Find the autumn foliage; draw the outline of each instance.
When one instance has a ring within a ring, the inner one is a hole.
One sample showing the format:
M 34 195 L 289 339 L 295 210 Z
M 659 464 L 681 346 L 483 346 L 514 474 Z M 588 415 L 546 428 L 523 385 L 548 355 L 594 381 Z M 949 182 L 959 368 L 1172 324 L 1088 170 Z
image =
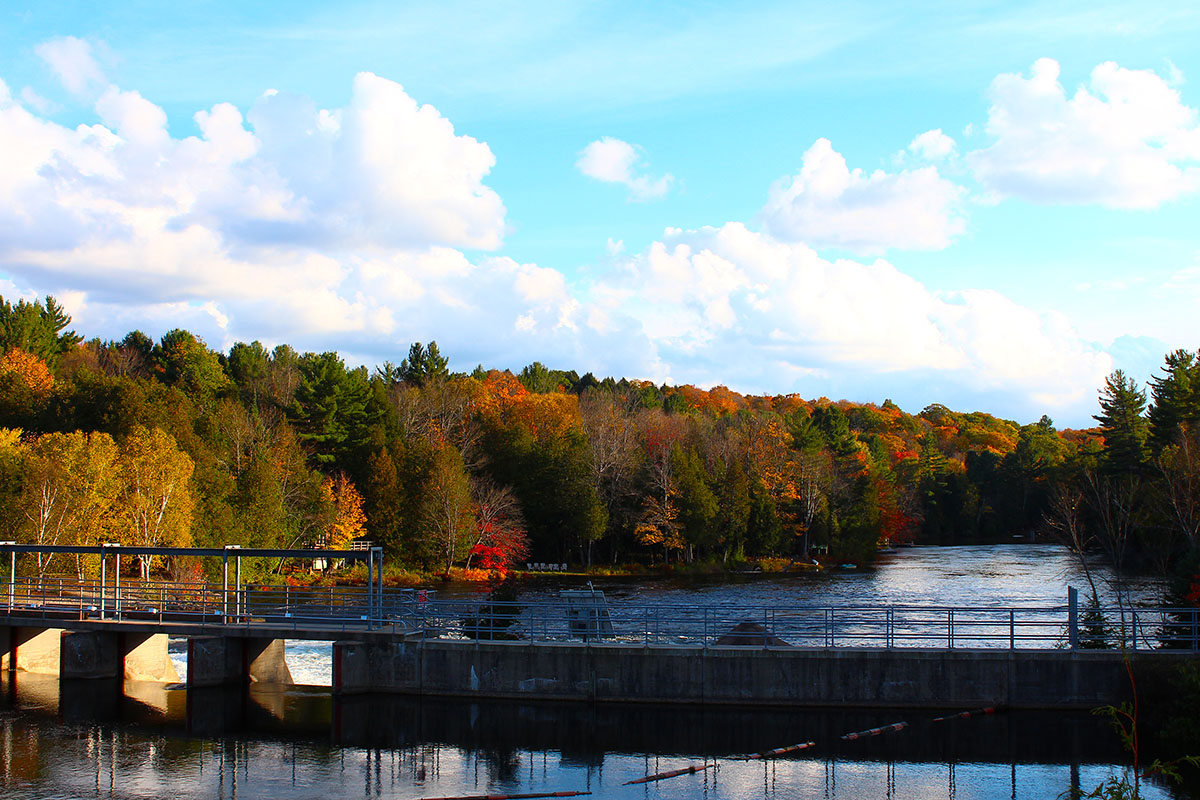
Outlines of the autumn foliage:
M 42 359 L 19 348 L 14 347 L 5 352 L 0 359 L 0 375 L 11 374 L 21 381 L 25 386 L 37 396 L 44 398 L 49 394 L 54 384 L 54 378 L 47 365 Z
M 0 297 L 0 312 L 23 321 L 0 339 L 0 538 L 51 543 L 110 540 L 274 547 L 345 546 L 362 536 L 384 548 L 389 563 L 449 575 L 504 571 L 527 560 L 588 565 L 703 561 L 735 566 L 748 560 L 865 562 L 886 543 L 1000 541 L 1043 526 L 1056 490 L 1094 469 L 1114 470 L 1116 444 L 1123 441 L 1126 471 L 1153 488 L 1141 500 L 1171 559 L 1195 546 L 1200 534 L 1200 442 L 1192 444 L 1200 412 L 1200 368 L 1191 353 L 1172 353 L 1150 410 L 1135 409 L 1133 431 L 1116 430 L 1106 410 L 1099 429 L 1059 432 L 1048 418 L 1026 424 L 932 404 L 914 415 L 888 401 L 878 404 L 788 394 L 747 396 L 723 386 L 666 385 L 557 370 L 536 362 L 518 372 L 479 368 L 468 374 L 453 372 L 435 343 L 413 345 L 398 366 L 388 361 L 373 370 L 347 364 L 338 353 L 299 353 L 290 347 L 240 343 L 220 354 L 186 330 L 169 331 L 156 341 L 136 330 L 118 341 L 82 341 L 55 302 L 6 304 Z M 247 566 L 267 573 L 278 564 Z

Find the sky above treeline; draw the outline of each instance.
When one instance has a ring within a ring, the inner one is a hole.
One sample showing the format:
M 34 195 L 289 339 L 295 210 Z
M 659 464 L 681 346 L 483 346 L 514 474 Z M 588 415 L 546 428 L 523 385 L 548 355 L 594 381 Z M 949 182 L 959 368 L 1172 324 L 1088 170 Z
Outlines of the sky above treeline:
M 772 3 L 366 2 L 41 2 L 0 5 L 0 294 L 7 300 L 55 295 L 87 337 L 119 338 L 134 328 L 155 336 L 183 326 L 219 350 L 241 340 L 340 352 L 353 364 L 399 363 L 411 342 L 436 340 L 454 369 L 548 367 L 754 393 L 898 403 L 912 413 L 933 402 L 1029 422 L 1047 413 L 1061 426 L 1088 427 L 1104 377 L 1116 367 L 1145 382 L 1171 349 L 1200 347 L 1200 5 L 1177 2 Z

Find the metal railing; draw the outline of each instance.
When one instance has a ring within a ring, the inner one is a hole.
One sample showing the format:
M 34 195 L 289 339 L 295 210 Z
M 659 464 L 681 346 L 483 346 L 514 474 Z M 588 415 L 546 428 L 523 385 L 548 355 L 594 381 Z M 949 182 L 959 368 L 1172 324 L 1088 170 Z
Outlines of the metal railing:
M 280 628 L 341 631 L 377 627 L 387 618 L 390 630 L 403 631 L 405 618 L 412 619 L 418 596 L 424 595 L 414 590 L 390 590 L 382 603 L 379 592 L 365 586 L 319 587 L 295 587 L 287 585 L 244 585 L 240 587 L 213 583 L 168 581 L 141 582 L 127 579 L 115 584 L 111 581 L 57 577 L 37 579 L 20 577 L 4 582 L 0 602 L 0 612 L 24 619 L 59 620 L 136 621 L 206 626 L 253 625 Z
M 416 628 L 425 639 L 485 639 L 556 642 L 585 640 L 595 643 L 691 646 L 839 648 L 844 647 L 964 649 L 1175 649 L 1200 652 L 1200 608 L 1101 608 L 1080 614 L 1069 605 L 1048 607 L 953 607 L 897 605 L 869 607 L 732 607 L 669 605 L 610 604 L 605 614 L 613 632 L 607 634 L 601 626 L 582 631 L 568 604 L 550 600 L 527 604 L 486 601 L 437 601 L 417 607 Z
M 388 589 L 373 595 L 368 587 L 231 586 L 211 583 L 122 581 L 118 587 L 95 580 L 20 578 L 2 583 L 0 612 L 22 618 L 139 621 L 207 626 L 259 626 L 315 632 L 373 629 L 425 639 L 543 642 L 586 641 L 593 644 L 747 647 L 998 649 L 1167 649 L 1200 652 L 1200 608 L 1106 608 L 1081 610 L 1075 605 L 1032 607 L 953 607 L 904 605 L 848 607 L 740 607 L 608 602 L 582 618 L 579 607 L 557 599 L 517 602 L 494 601 L 487 598 L 439 599 L 432 590 Z

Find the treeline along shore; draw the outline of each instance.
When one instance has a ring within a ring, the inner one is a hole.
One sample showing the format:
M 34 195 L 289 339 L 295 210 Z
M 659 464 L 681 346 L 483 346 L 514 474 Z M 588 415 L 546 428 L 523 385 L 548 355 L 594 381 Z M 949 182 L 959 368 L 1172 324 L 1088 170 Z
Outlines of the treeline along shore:
M 1119 371 L 1111 374 L 1099 395 L 1095 429 L 1059 431 L 1046 416 L 1030 425 L 932 404 L 914 416 L 886 400 L 881 405 L 786 396 L 744 396 L 720 386 L 707 390 L 527 366 L 518 374 L 479 367 L 469 374 L 451 372 L 436 344 L 414 344 L 400 363 L 350 369 L 339 355 L 243 343 L 218 353 L 186 330 L 172 330 L 156 341 L 136 330 L 119 341 L 84 340 L 54 297 L 0 306 L 0 538 L 40 544 L 239 545 L 260 547 L 343 546 L 363 537 L 385 548 L 390 566 L 469 578 L 534 561 L 602 571 L 629 565 L 800 568 L 813 562 L 867 564 L 881 544 L 1005 541 L 1036 531 L 1103 554 L 1115 567 L 1177 573 L 1180 600 L 1200 601 L 1194 581 L 1200 532 L 1200 357 L 1184 350 L 1167 354 L 1161 373 L 1144 389 Z M 35 569 L 87 572 L 88 561 L 40 560 Z M 141 571 L 200 569 L 146 561 Z M 256 566 L 265 578 L 278 564 Z

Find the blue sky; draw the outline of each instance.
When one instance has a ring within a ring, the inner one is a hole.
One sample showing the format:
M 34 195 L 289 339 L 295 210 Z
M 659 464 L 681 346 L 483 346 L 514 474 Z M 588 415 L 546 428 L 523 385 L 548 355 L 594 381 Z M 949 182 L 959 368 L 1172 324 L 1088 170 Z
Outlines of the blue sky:
M 8 298 L 55 294 L 87 334 L 115 338 L 136 327 L 156 336 L 182 325 L 221 349 L 241 339 L 340 351 L 356 364 L 400 360 L 411 341 L 437 340 L 456 368 L 550 366 L 753 392 L 897 402 L 912 412 L 933 401 L 1028 422 L 1047 412 L 1062 426 L 1088 425 L 1104 375 L 1117 366 L 1145 381 L 1172 348 L 1194 348 L 1200 281 L 1199 9 L 1183 3 L 963 3 L 942 5 L 753 3 L 342 3 L 41 3 L 0 7 L 0 293 Z

